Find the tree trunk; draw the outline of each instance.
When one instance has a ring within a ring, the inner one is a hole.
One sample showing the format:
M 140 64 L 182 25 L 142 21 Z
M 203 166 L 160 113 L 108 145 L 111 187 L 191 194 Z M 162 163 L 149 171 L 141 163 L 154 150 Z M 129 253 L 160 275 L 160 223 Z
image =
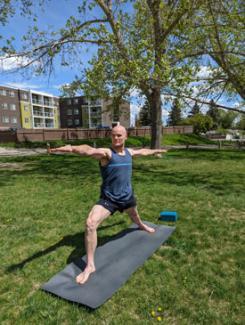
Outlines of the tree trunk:
M 152 116 L 151 137 L 151 148 L 154 149 L 158 149 L 161 147 L 162 131 L 162 120 L 161 99 L 161 95 L 160 88 L 152 88 L 152 92 L 149 98 L 148 98 Z

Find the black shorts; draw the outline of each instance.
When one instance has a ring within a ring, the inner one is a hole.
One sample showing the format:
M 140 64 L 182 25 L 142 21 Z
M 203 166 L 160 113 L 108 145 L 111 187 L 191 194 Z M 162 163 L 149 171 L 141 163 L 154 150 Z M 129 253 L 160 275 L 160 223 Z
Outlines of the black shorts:
M 117 203 L 112 201 L 108 198 L 104 196 L 102 196 L 96 204 L 102 206 L 111 212 L 111 214 L 113 214 L 117 211 L 120 211 L 121 213 L 125 210 L 132 207 L 136 207 L 136 200 L 134 196 L 135 195 L 132 195 L 129 200 L 123 203 Z

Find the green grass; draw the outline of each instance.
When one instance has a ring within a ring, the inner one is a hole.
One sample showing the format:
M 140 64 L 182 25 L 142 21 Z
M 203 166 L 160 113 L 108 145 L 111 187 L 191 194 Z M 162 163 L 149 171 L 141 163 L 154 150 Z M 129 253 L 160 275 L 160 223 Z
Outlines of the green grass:
M 61 155 L 6 158 L 0 158 L 0 266 L 0 324 L 153 324 L 158 321 L 151 317 L 150 312 L 162 306 L 164 312 L 162 324 L 243 324 L 244 320 L 242 311 L 244 288 L 244 240 L 245 198 L 244 177 L 245 171 L 244 152 L 239 151 L 178 150 L 170 152 L 162 159 L 148 157 L 135 159 L 133 183 L 138 200 L 139 211 L 143 219 L 162 224 L 157 218 L 161 210 L 177 210 L 180 216 L 176 230 L 169 240 L 155 252 L 105 304 L 95 311 L 73 304 L 41 291 L 40 286 L 63 268 L 75 258 L 84 254 L 84 223 L 89 210 L 98 198 L 100 181 L 98 162 L 88 158 Z M 105 221 L 98 230 L 98 245 L 102 245 L 131 223 L 126 215 L 117 213 Z
M 215 144 L 215 142 L 200 136 L 193 134 L 167 134 L 163 136 L 162 141 L 162 145 L 184 145 L 188 144 L 192 145 L 196 145 Z M 65 141 L 61 140 L 53 141 L 49 141 L 52 147 L 64 145 L 69 143 L 75 145 L 84 144 L 88 144 L 92 146 L 96 145 L 98 147 L 106 147 L 110 146 L 111 142 L 110 136 L 106 138 L 87 140 L 81 140 Z M 150 146 L 150 137 L 137 136 L 130 136 L 127 141 L 127 146 L 132 147 L 141 147 Z M 33 148 L 46 147 L 46 142 L 24 142 L 20 143 L 1 143 L 0 145 L 3 147 L 29 148 Z

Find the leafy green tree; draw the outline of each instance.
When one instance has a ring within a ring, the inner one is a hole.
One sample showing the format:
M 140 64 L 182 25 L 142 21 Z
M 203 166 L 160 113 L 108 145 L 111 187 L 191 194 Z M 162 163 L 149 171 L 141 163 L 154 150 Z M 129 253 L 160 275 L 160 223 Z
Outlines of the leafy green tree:
M 241 130 L 245 130 L 245 115 L 241 115 L 240 117 L 239 115 L 239 119 L 238 122 L 237 122 L 235 127 Z
M 175 98 L 172 105 L 171 110 L 169 114 L 168 125 L 171 126 L 180 125 L 182 120 L 181 113 L 181 108 L 179 100 L 176 98 Z
M 220 125 L 220 112 L 216 105 L 215 104 L 213 100 L 211 100 L 209 110 L 207 111 L 207 115 L 211 117 L 213 121 L 213 129 L 217 129 Z
M 234 126 L 234 122 L 237 117 L 237 113 L 233 112 L 220 111 L 219 113 L 220 115 L 220 127 L 224 129 L 229 129 L 233 127 Z
M 188 115 L 190 117 L 200 113 L 200 107 L 196 101 L 195 103 Z
M 149 105 L 147 101 L 145 101 L 144 105 L 141 107 L 139 115 L 140 123 L 141 126 L 150 126 L 151 124 L 151 114 Z
M 200 113 L 194 115 L 193 116 L 188 118 L 183 121 L 183 124 L 192 125 L 193 127 L 193 132 L 196 134 L 205 133 L 211 129 L 213 125 L 213 121 L 211 117 Z
M 77 62 L 78 77 L 70 86 L 70 91 L 82 91 L 88 96 L 126 98 L 133 88 L 137 88 L 146 97 L 150 107 L 152 123 L 152 132 L 151 147 L 158 148 L 161 144 L 161 129 L 162 125 L 161 110 L 161 94 L 166 94 L 177 97 L 194 99 L 198 102 L 204 102 L 202 92 L 216 88 L 217 84 L 230 85 L 229 91 L 240 91 L 236 86 L 236 78 L 231 78 L 228 72 L 229 64 L 233 68 L 240 63 L 240 33 L 234 32 L 234 25 L 240 16 L 240 11 L 237 5 L 241 2 L 237 0 L 230 0 L 232 13 L 226 20 L 226 11 L 218 11 L 219 7 L 214 0 L 179 0 L 175 1 L 161 0 L 92 0 L 82 1 L 74 16 L 69 17 L 65 25 L 58 30 L 40 31 L 36 25 L 32 26 L 27 34 L 23 36 L 23 49 L 16 53 L 9 39 L 3 48 L 1 54 L 14 57 L 18 55 L 28 59 L 25 67 L 32 66 L 35 72 L 50 74 L 53 70 L 53 62 L 58 55 L 61 59 L 61 64 L 65 66 Z M 194 95 L 190 86 L 190 82 L 199 81 L 198 72 L 202 63 L 201 58 L 207 55 L 214 60 L 213 54 L 228 57 L 231 50 L 235 59 L 230 62 L 230 57 L 225 62 L 226 66 L 219 64 L 220 69 L 213 69 L 208 86 L 203 88 L 203 82 L 197 97 Z M 97 51 L 86 67 L 80 62 L 79 55 L 81 48 L 96 45 Z M 14 8 L 13 3 L 21 3 L 26 5 L 26 10 L 32 12 L 34 1 L 26 0 L 5 0 L 7 11 L 2 17 L 6 23 L 8 8 Z M 218 44 L 213 41 L 217 27 L 224 42 L 234 38 L 233 43 L 229 45 L 229 49 L 217 48 Z M 232 45 L 239 45 L 239 51 L 232 50 Z M 228 0 L 222 0 L 221 3 L 228 7 Z M 240 21 L 236 29 L 241 30 Z M 228 108 L 220 104 L 219 107 Z M 220 19 L 215 17 L 216 12 Z

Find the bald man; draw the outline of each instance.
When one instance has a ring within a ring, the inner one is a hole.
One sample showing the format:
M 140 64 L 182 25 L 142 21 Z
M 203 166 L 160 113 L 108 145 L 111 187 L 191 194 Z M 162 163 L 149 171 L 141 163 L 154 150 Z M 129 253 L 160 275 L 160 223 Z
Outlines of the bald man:
M 113 214 L 117 211 L 126 212 L 129 216 L 139 227 L 142 230 L 152 234 L 155 230 L 142 222 L 137 210 L 137 206 L 131 183 L 132 169 L 132 157 L 158 154 L 166 152 L 166 150 L 160 149 L 141 149 L 137 150 L 125 148 L 125 142 L 127 138 L 127 133 L 125 127 L 118 125 L 113 128 L 111 132 L 112 144 L 111 148 L 93 148 L 87 145 L 73 146 L 69 145 L 62 147 L 52 149 L 48 148 L 48 153 L 60 152 L 69 153 L 73 153 L 94 158 L 99 160 L 100 169 L 102 178 L 101 192 L 99 201 L 93 206 L 86 221 L 85 234 L 85 243 L 87 258 L 87 264 L 84 270 L 76 278 L 77 283 L 82 284 L 87 281 L 91 273 L 96 271 L 94 259 L 94 255 L 97 244 L 97 228 L 107 217 Z

